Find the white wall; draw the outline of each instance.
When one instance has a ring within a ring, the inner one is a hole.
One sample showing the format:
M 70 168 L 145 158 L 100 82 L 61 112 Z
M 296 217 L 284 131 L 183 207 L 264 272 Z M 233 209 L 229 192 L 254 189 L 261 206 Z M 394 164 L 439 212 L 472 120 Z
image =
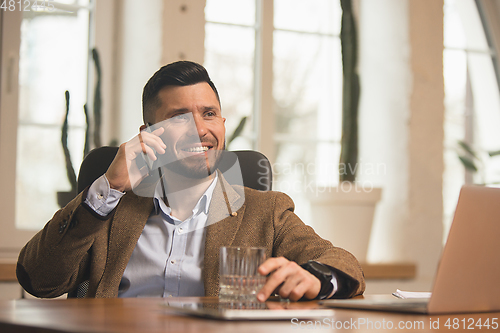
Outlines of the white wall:
M 417 264 L 417 281 L 411 282 L 425 289 L 430 289 L 442 247 L 442 196 L 444 97 L 442 57 L 443 0 L 359 0 L 360 29 L 360 71 L 362 87 L 360 107 L 360 157 L 362 163 L 385 163 L 387 172 L 374 175 L 362 175 L 361 180 L 368 180 L 383 188 L 383 197 L 377 208 L 368 258 L 372 262 L 412 262 Z M 385 293 L 397 287 L 394 283 L 380 282 Z
M 117 104 L 117 94 L 114 92 L 119 85 L 115 75 L 119 67 L 119 63 L 118 40 L 117 42 L 118 31 L 117 22 L 119 22 L 119 16 L 121 13 L 118 0 L 108 0 L 104 1 L 97 1 L 94 20 L 95 24 L 95 32 L 91 39 L 99 53 L 102 70 L 102 128 L 106 130 L 101 130 L 102 142 L 103 145 L 108 145 L 114 140 L 118 140 L 118 128 L 113 125 L 120 116 L 119 110 L 115 107 Z M 89 93 L 92 97 L 94 93 L 94 85 L 92 84 Z M 95 69 L 91 66 L 91 75 L 94 75 Z M 88 100 L 93 100 L 93 97 Z
M 361 98 L 360 103 L 360 158 L 363 163 L 383 163 L 386 172 L 373 175 L 360 174 L 360 181 L 367 180 L 372 181 L 375 186 L 383 187 L 383 198 L 377 208 L 376 222 L 373 227 L 369 261 L 395 261 L 402 260 L 400 248 L 402 243 L 399 237 L 394 237 L 401 233 L 402 226 L 401 222 L 407 220 L 408 202 L 407 190 L 408 186 L 408 121 L 410 116 L 409 101 L 411 93 L 410 50 L 408 19 L 408 0 L 388 0 L 378 1 L 362 0 L 359 5 L 360 13 L 359 22 Z M 390 233 L 386 229 L 393 229 Z
M 118 23 L 118 37 L 117 50 L 118 72 L 116 76 L 117 92 L 117 98 L 115 106 L 119 111 L 119 117 L 115 123 L 118 127 L 118 139 L 120 143 L 127 141 L 138 133 L 139 127 L 142 123 L 142 89 L 147 81 L 159 68 L 161 64 L 163 27 L 162 22 L 163 0 L 148 0 L 147 5 L 138 5 L 137 1 L 129 0 L 124 0 L 117 3 L 120 16 Z
M 204 60 L 205 19 L 205 0 L 190 1 L 188 0 L 164 0 L 163 18 L 163 27 L 162 64 L 165 65 L 172 62 L 180 60 L 188 60 L 197 62 L 202 64 Z

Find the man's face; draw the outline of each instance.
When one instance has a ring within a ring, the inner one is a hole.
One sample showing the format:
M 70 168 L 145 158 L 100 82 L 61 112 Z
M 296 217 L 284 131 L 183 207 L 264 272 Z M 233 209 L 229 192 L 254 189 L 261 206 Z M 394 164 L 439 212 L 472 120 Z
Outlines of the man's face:
M 155 113 L 155 123 L 165 121 L 165 130 L 162 138 L 167 147 L 166 152 L 171 160 L 178 161 L 165 166 L 175 172 L 191 178 L 205 178 L 210 174 L 209 168 L 213 170 L 217 163 L 225 144 L 225 118 L 222 118 L 219 102 L 214 92 L 208 83 L 204 82 L 187 86 L 167 86 L 158 92 L 158 97 L 161 102 L 161 106 Z

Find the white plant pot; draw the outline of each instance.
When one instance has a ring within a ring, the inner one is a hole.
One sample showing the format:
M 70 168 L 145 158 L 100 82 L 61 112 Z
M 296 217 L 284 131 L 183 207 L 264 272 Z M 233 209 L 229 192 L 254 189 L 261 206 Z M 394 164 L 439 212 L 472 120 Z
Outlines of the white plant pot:
M 382 188 L 365 189 L 359 188 L 349 182 L 350 186 L 330 187 L 324 188 L 309 196 L 311 207 L 312 223 L 315 230 L 320 236 L 332 242 L 334 246 L 340 247 L 352 253 L 361 262 L 366 262 L 367 254 L 375 210 L 376 204 L 381 199 Z

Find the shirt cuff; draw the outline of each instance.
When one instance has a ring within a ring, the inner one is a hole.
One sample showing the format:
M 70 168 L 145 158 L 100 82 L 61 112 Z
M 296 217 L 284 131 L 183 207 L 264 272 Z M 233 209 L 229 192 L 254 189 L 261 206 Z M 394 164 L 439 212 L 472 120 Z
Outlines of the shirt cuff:
M 93 182 L 89 189 L 85 202 L 88 206 L 92 208 L 95 212 L 101 216 L 107 216 L 118 204 L 121 197 L 126 193 L 113 189 L 111 189 L 108 181 L 105 175 L 103 175 Z
M 332 273 L 332 277 L 331 281 L 333 288 L 330 294 L 326 298 L 326 300 L 334 296 L 338 289 L 338 283 L 336 275 L 333 271 Z

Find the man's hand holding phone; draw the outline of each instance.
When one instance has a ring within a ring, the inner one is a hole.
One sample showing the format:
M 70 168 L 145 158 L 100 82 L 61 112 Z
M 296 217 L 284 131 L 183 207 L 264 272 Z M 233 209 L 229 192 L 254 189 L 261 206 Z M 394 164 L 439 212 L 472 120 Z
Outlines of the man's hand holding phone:
M 149 167 L 147 170 L 138 163 L 138 157 L 144 159 L 147 163 L 151 163 L 157 160 L 156 154 L 164 154 L 166 146 L 160 136 L 164 133 L 164 127 L 159 127 L 149 133 L 147 126 L 143 124 L 140 128 L 140 133 L 129 141 L 120 145 L 118 152 L 106 173 L 106 177 L 111 188 L 123 192 L 129 191 L 146 177 L 149 173 Z

